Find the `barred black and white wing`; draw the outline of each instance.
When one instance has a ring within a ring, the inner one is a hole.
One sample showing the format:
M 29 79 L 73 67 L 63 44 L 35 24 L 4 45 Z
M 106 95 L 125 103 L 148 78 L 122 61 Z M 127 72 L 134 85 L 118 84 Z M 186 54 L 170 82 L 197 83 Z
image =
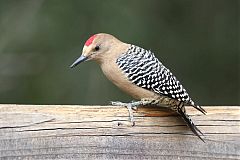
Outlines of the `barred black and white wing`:
M 130 81 L 138 86 L 154 92 L 177 100 L 193 106 L 197 109 L 204 113 L 205 111 L 199 106 L 195 106 L 189 95 L 180 83 L 172 73 L 157 59 L 151 51 L 142 48 L 134 45 L 131 45 L 126 53 L 122 54 L 117 60 L 116 62 L 121 70 L 124 72 Z

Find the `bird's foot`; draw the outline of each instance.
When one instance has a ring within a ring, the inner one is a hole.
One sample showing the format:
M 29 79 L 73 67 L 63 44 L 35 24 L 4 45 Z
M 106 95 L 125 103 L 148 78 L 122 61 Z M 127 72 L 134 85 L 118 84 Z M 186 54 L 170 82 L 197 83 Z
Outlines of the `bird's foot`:
M 125 103 L 117 101 L 118 102 L 111 102 L 112 105 L 117 106 L 123 106 L 127 108 L 129 113 L 129 119 L 132 124 L 133 127 L 135 124 L 135 122 L 133 114 L 133 110 L 136 111 L 138 106 L 142 105 L 138 102 Z
M 132 127 L 133 125 L 134 127 L 135 123 L 133 115 L 133 110 L 136 111 L 139 106 L 155 105 L 156 105 L 160 102 L 159 101 L 154 99 L 150 99 L 146 98 L 148 99 L 141 99 L 141 101 L 133 101 L 129 103 L 125 103 L 117 101 L 115 102 L 112 101 L 111 104 L 115 106 L 123 106 L 127 108 L 129 113 L 129 118 L 132 123 Z

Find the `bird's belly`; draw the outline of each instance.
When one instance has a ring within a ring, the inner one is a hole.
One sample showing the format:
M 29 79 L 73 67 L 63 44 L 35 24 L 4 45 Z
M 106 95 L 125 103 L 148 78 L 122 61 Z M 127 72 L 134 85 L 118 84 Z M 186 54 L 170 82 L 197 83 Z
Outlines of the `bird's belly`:
M 129 81 L 127 77 L 120 69 L 117 65 L 118 64 L 114 64 L 110 65 L 111 64 L 106 65 L 102 64 L 101 67 L 103 72 L 110 81 L 111 81 L 118 87 L 125 92 L 131 96 L 136 99 L 151 98 L 155 98 L 159 96 L 153 92 L 140 87 L 134 84 L 130 81 Z

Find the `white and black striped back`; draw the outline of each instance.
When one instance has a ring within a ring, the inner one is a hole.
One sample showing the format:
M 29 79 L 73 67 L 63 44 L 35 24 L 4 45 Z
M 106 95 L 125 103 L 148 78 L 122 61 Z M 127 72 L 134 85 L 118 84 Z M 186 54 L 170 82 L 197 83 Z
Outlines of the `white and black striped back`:
M 122 54 L 117 60 L 116 63 L 117 63 L 119 67 L 132 83 L 133 83 L 140 87 L 153 91 L 158 94 L 164 95 L 182 102 L 184 102 L 188 104 L 194 105 L 193 101 L 191 99 L 186 91 L 180 83 L 172 73 L 156 58 L 152 52 L 144 49 L 140 47 L 133 45 L 131 45 L 126 53 Z

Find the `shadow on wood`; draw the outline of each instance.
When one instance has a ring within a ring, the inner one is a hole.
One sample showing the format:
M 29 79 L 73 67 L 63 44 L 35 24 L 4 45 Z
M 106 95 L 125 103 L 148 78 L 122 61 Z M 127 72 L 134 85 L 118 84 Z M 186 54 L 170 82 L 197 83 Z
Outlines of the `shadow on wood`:
M 130 122 L 128 122 L 128 113 L 126 108 L 111 106 L 82 106 L 60 105 L 0 105 L 0 159 L 240 159 L 240 108 L 232 106 L 219 106 L 203 107 L 208 111 L 207 115 L 203 115 L 193 108 L 187 107 L 187 111 L 200 130 L 205 134 L 204 138 L 206 142 L 205 144 L 189 130 L 181 118 L 171 112 L 154 108 L 140 108 L 135 114 L 136 126 L 132 127 Z

